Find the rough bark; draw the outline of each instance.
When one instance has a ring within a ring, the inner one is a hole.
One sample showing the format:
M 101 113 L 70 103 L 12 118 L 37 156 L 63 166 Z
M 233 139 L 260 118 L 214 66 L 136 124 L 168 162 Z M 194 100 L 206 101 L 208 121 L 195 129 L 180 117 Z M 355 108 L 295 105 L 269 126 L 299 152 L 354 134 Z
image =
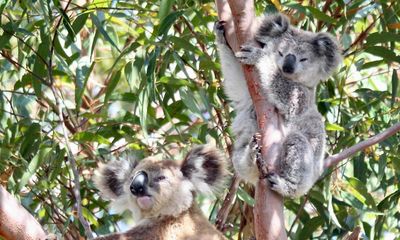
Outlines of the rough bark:
M 42 240 L 46 239 L 46 234 L 38 222 L 17 200 L 8 193 L 4 187 L 0 186 L 0 236 L 6 239 Z

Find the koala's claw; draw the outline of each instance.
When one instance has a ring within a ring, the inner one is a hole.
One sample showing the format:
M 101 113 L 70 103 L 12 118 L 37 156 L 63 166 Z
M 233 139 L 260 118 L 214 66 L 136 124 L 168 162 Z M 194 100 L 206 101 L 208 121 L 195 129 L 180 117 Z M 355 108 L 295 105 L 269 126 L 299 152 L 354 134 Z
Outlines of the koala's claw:
M 226 22 L 224 21 L 216 21 L 214 27 L 214 31 L 216 35 L 217 42 L 221 44 L 225 44 L 227 43 L 225 37 L 225 26 Z
M 249 145 L 251 150 L 252 155 L 257 159 L 257 158 L 261 157 L 261 146 L 259 145 L 260 137 L 258 134 L 256 134 L 252 136 L 251 140 Z
M 260 136 L 258 134 L 254 134 L 252 137 L 250 144 L 250 148 L 253 150 L 261 150 L 261 148 L 259 144 L 258 143 L 260 139 Z
M 261 135 L 259 133 L 255 133 L 257 134 L 254 134 L 249 144 L 250 150 L 250 156 L 253 163 L 256 164 L 260 172 L 260 179 L 266 178 L 265 177 L 266 175 L 265 164 L 264 160 L 262 156 L 261 150 L 262 150 L 260 145 L 259 144 L 259 143 L 261 139 Z
M 217 21 L 216 24 L 216 29 L 218 29 L 220 31 L 224 31 L 224 25 L 227 23 L 225 21 L 221 20 L 219 21 Z
M 283 180 L 277 173 L 273 172 L 269 172 L 266 176 L 267 179 L 270 185 L 270 188 L 274 191 L 275 191 L 283 195 L 284 193 L 284 184 Z
M 256 162 L 255 163 L 260 161 L 260 159 L 262 159 L 261 151 L 261 147 L 259 146 L 258 141 L 255 137 L 253 137 L 250 143 L 251 155 L 251 159 L 252 157 L 253 162 Z
M 253 65 L 257 63 L 258 60 L 262 57 L 263 53 L 262 49 L 249 45 L 243 45 L 245 46 L 241 46 L 240 51 L 235 54 L 236 57 L 241 63 L 249 65 Z

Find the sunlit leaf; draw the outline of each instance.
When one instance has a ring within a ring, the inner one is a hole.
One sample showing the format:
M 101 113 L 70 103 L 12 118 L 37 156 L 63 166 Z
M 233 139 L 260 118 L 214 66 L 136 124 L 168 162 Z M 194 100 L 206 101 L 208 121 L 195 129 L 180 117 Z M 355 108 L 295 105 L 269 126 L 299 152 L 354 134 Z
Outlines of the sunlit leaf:
M 376 208 L 375 202 L 374 199 L 368 191 L 365 185 L 357 179 L 355 178 L 348 178 L 348 191 L 361 202 L 371 207 Z
M 18 189 L 22 189 L 28 182 L 28 181 L 35 173 L 40 166 L 42 162 L 47 161 L 48 157 L 48 154 L 51 152 L 52 148 L 46 147 L 42 147 L 38 152 L 36 156 L 31 160 L 25 172 L 22 176 L 18 184 Z
M 369 53 L 383 58 L 385 61 L 390 62 L 399 62 L 400 64 L 400 56 L 397 55 L 392 51 L 384 47 L 376 46 L 372 46 L 374 47 L 369 47 L 364 50 Z
M 239 186 L 237 193 L 238 198 L 241 200 L 254 207 L 255 203 L 254 197 L 253 199 L 246 191 L 245 191 L 241 188 Z
M 107 103 L 109 98 L 110 98 L 111 94 L 114 90 L 118 83 L 121 77 L 121 71 L 117 71 L 116 73 L 111 76 L 113 77 L 111 77 L 107 87 L 104 101 L 105 105 Z
M 68 33 L 67 36 L 71 41 L 75 41 L 75 36 L 76 34 L 73 28 L 72 28 L 70 20 L 66 13 L 65 13 L 63 9 L 58 8 L 59 12 L 60 13 L 62 17 L 62 21 L 64 26 Z
M 335 19 L 327 15 L 316 8 L 309 6 L 310 7 L 306 7 L 311 13 L 313 17 L 314 17 L 327 23 L 333 24 L 337 21 Z
M 109 144 L 109 141 L 103 137 L 101 135 L 89 132 L 79 132 L 74 135 L 74 140 L 82 142 L 97 142 L 103 144 Z
M 85 218 L 86 219 L 91 223 L 89 224 L 93 224 L 95 226 L 99 226 L 99 224 L 96 217 L 93 213 L 86 208 L 84 206 L 82 209 L 82 213 Z
M 344 131 L 345 129 L 343 127 L 336 124 L 327 122 L 326 125 L 326 130 L 329 131 Z
M 94 67 L 95 63 L 91 63 L 89 57 L 84 57 L 78 60 L 78 66 L 76 70 L 75 93 L 76 110 L 78 113 L 81 106 L 82 100 L 82 99 L 86 86 L 87 82 L 92 71 Z
M 393 41 L 393 42 L 397 41 L 398 43 L 400 40 L 400 35 L 395 33 L 389 32 L 377 32 L 369 35 L 366 39 L 368 45 L 374 45 L 378 43 L 384 43 Z
M 40 141 L 40 135 L 41 128 L 39 124 L 37 123 L 32 123 L 28 128 L 24 134 L 25 134 L 25 138 L 23 138 L 20 149 L 21 155 L 25 158 L 29 158 L 29 157 L 35 150 Z
M 91 19 L 94 24 L 95 25 L 97 29 L 100 33 L 105 39 L 107 41 L 120 52 L 119 48 L 118 47 L 114 41 L 112 39 L 107 32 L 103 27 L 103 25 L 99 19 L 98 16 L 92 13 L 93 14 L 90 14 Z
M 158 16 L 161 21 L 168 15 L 175 0 L 161 0 L 160 7 L 159 11 Z
M 174 22 L 181 16 L 182 16 L 183 12 L 181 11 L 175 11 L 165 17 L 160 24 L 160 25 L 158 29 L 158 36 L 161 36 L 166 34 Z
M 322 217 L 318 216 L 309 220 L 304 226 L 299 236 L 299 239 L 308 239 L 312 236 L 313 232 L 317 230 L 317 228 L 321 226 L 323 223 L 324 222 Z

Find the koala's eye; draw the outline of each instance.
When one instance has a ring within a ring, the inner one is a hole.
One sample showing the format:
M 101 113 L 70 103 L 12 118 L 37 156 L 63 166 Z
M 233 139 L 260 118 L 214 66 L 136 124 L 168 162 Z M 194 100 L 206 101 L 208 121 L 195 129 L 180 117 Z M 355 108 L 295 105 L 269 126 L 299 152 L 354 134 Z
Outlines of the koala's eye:
M 159 176 L 155 178 L 155 181 L 158 182 L 166 179 L 166 177 L 164 176 Z
M 283 55 L 281 51 L 278 51 L 279 54 L 282 58 L 283 56 Z
M 303 58 L 299 60 L 301 61 L 299 62 L 303 62 L 309 59 L 306 58 Z

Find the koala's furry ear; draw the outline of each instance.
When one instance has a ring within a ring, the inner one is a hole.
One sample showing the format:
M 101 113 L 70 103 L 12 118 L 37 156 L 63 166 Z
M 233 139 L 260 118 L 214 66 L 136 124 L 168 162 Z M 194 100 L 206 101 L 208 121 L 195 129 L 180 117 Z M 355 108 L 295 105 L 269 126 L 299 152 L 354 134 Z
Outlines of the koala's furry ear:
M 228 172 L 227 168 L 228 168 L 226 159 L 223 156 L 217 149 L 208 145 L 201 145 L 192 149 L 186 156 L 181 166 L 181 170 L 184 176 L 190 180 L 193 184 L 197 191 L 207 194 L 209 194 L 213 192 L 217 192 L 224 186 L 225 180 L 229 172 Z
M 339 45 L 332 35 L 328 33 L 318 33 L 312 40 L 312 44 L 314 48 L 314 50 L 319 56 L 324 57 L 325 57 L 326 63 L 324 68 L 325 72 L 329 74 L 330 73 L 340 64 L 342 58 L 341 51 Z
M 265 43 L 270 39 L 273 38 L 278 37 L 288 30 L 290 24 L 289 20 L 285 15 L 281 14 L 275 14 L 273 15 L 265 16 L 262 20 L 255 37 L 258 42 Z
M 102 196 L 108 199 L 115 199 L 121 196 L 124 192 L 123 186 L 130 174 L 137 164 L 137 160 L 131 159 L 134 157 L 127 155 L 129 154 L 125 154 L 118 160 L 112 160 L 106 164 L 100 163 L 99 168 L 95 172 L 93 179 L 95 185 L 100 191 Z

